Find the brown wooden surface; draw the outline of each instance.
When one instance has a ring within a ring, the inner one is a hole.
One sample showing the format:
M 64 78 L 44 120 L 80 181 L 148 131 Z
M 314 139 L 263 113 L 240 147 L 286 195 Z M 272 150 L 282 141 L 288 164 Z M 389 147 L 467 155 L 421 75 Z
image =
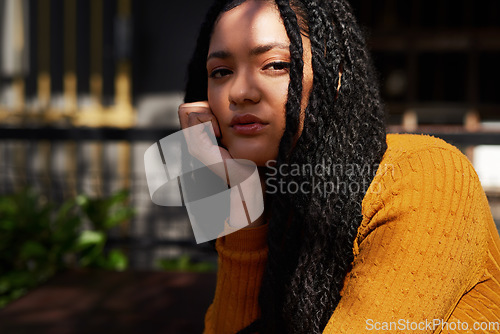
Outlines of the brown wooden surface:
M 216 273 L 190 273 L 144 272 L 129 271 L 124 272 L 88 271 L 62 273 L 0 311 L 0 334 L 46 333 L 55 334 L 78 333 L 92 334 L 99 333 L 164 333 L 173 334 L 180 333 L 185 334 L 202 332 L 204 315 L 213 297 L 216 277 Z

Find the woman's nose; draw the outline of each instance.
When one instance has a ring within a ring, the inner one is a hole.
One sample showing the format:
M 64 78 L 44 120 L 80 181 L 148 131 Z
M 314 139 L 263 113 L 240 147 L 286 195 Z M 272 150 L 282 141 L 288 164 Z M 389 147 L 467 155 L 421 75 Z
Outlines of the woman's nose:
M 261 95 L 256 83 L 253 77 L 245 73 L 240 73 L 235 75 L 234 75 L 232 84 L 231 85 L 229 93 L 229 102 L 236 105 L 245 103 L 252 104 L 260 102 Z

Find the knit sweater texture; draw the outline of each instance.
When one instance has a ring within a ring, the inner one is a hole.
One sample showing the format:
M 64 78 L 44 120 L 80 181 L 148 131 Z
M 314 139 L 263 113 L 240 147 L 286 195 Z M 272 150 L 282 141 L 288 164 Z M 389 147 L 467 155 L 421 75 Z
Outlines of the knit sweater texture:
M 500 333 L 500 239 L 484 192 L 472 165 L 458 149 L 434 137 L 415 135 L 388 134 L 387 139 L 388 148 L 362 203 L 363 218 L 353 245 L 354 261 L 345 279 L 340 301 L 323 332 L 328 334 L 355 333 Z M 239 230 L 217 239 L 216 246 L 219 255 L 217 281 L 214 299 L 205 316 L 205 334 L 234 334 L 260 316 L 258 297 L 267 257 L 267 224 L 258 227 Z

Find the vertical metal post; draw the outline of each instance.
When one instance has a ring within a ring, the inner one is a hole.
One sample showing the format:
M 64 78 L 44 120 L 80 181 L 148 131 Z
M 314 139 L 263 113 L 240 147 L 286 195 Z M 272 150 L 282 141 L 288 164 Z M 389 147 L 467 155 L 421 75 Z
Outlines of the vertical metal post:
M 50 0 L 38 0 L 38 41 L 37 45 L 38 63 L 38 102 L 42 113 L 48 113 L 50 105 L 51 93 L 50 62 L 50 6 Z M 40 141 L 38 144 L 38 150 L 41 156 L 42 162 L 42 186 L 47 192 L 49 197 L 51 197 L 52 190 L 51 177 L 51 143 L 47 141 Z
M 103 7 L 102 0 L 91 0 L 90 17 L 91 22 L 90 27 L 90 46 L 91 50 L 90 55 L 90 89 L 91 97 L 95 102 L 96 105 L 100 106 L 102 99 L 102 62 L 103 46 L 102 48 L 103 40 L 102 36 L 103 24 Z
M 49 49 L 50 41 L 50 0 L 38 0 L 38 45 L 37 49 L 38 59 L 38 101 L 44 113 L 49 107 L 51 95 L 50 64 L 50 47 Z
M 131 76 L 132 68 L 130 60 L 130 44 L 117 46 L 121 50 L 118 61 L 116 70 L 115 89 L 115 98 L 116 108 L 121 109 L 123 113 L 129 113 L 133 111 L 132 102 L 132 89 Z M 117 0 L 117 13 L 118 17 L 116 23 L 115 29 L 121 29 L 122 38 L 116 38 L 114 43 L 130 43 L 131 33 L 130 21 L 131 11 L 131 0 Z M 118 144 L 119 146 L 119 156 L 118 160 L 121 188 L 130 189 L 131 185 L 130 179 L 131 177 L 131 148 L 130 143 L 122 142 Z M 130 230 L 130 222 L 126 221 L 120 227 L 120 232 L 123 238 L 129 236 Z
M 102 35 L 103 23 L 103 5 L 101 0 L 91 0 L 90 7 L 90 92 L 93 103 L 93 108 L 96 112 L 95 116 L 98 117 L 102 112 L 102 70 L 103 40 Z M 93 144 L 91 157 L 92 163 L 91 165 L 92 177 L 95 181 L 94 186 L 95 192 L 97 196 L 102 196 L 102 181 L 103 159 L 102 160 L 103 150 L 102 143 L 97 142 Z M 98 121 L 96 126 L 101 126 Z
M 66 115 L 73 116 L 77 113 L 77 89 L 76 66 L 76 22 L 77 18 L 76 11 L 76 0 L 65 0 L 63 4 L 64 8 L 64 38 L 63 42 L 64 52 L 64 107 Z M 66 153 L 66 183 L 68 192 L 70 197 L 74 197 L 77 192 L 77 156 L 76 143 L 72 141 L 65 142 L 64 149 Z

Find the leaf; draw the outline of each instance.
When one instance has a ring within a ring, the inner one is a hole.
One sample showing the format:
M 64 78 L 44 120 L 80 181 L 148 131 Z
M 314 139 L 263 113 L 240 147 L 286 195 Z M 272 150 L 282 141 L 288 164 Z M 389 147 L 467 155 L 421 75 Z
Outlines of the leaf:
M 89 205 L 90 199 L 87 195 L 83 194 L 79 194 L 81 195 L 76 196 L 75 201 L 75 203 L 81 207 L 85 207 Z
M 11 289 L 16 288 L 26 287 L 30 287 L 34 286 L 37 282 L 37 278 L 33 276 L 34 275 L 30 272 L 17 270 L 19 271 L 12 271 L 6 274 L 2 279 L 5 279 L 8 283 L 8 284 Z
M 16 213 L 16 208 L 17 206 L 14 200 L 11 196 L 4 196 L 0 197 L 0 217 L 3 217 L 12 215 Z
M 110 205 L 114 205 L 120 203 L 118 204 L 123 204 L 128 200 L 129 196 L 129 190 L 125 189 L 123 189 L 113 194 L 109 199 L 109 201 Z
M 106 237 L 104 233 L 100 231 L 86 230 L 80 234 L 80 235 L 76 243 L 76 249 L 83 249 L 89 247 L 89 246 L 98 245 L 104 244 Z
M 170 271 L 180 271 L 203 272 L 211 272 L 216 271 L 217 267 L 214 263 L 208 262 L 203 262 L 193 263 L 188 255 L 184 254 L 178 258 L 172 259 L 161 259 L 156 262 L 157 267 L 163 270 Z
M 128 259 L 126 255 L 120 250 L 116 249 L 112 249 L 114 250 L 111 250 L 108 256 L 108 269 L 122 271 L 128 268 Z
M 91 267 L 106 268 L 106 260 L 103 255 L 104 244 L 94 244 L 88 247 L 78 254 L 80 257 L 79 262 L 80 267 Z
M 26 260 L 33 258 L 41 258 L 47 255 L 47 250 L 41 243 L 34 241 L 27 241 L 22 245 L 21 249 L 20 254 L 21 259 Z
M 106 198 L 91 198 L 81 195 L 76 198 L 76 203 L 92 224 L 93 228 L 100 231 L 106 231 L 115 226 L 133 217 L 135 211 L 128 206 L 129 190 L 121 190 Z
M 156 266 L 160 269 L 164 270 L 169 271 L 177 270 L 177 264 L 175 260 L 161 259 L 156 262 Z
M 121 208 L 119 209 L 111 215 L 110 215 L 108 219 L 106 220 L 104 225 L 106 229 L 109 229 L 121 223 L 130 219 L 134 216 L 135 212 L 135 210 L 134 209 L 125 207 L 126 208 Z
M 188 255 L 183 255 L 179 258 L 178 263 L 178 268 L 181 270 L 187 270 L 189 267 L 190 263 L 190 259 Z
M 2 294 L 8 291 L 9 290 L 11 285 L 10 284 L 8 277 L 7 277 L 3 276 L 5 277 L 0 277 L 0 294 Z
M 13 220 L 9 220 L 5 219 L 6 220 L 0 220 L 0 230 L 8 231 L 12 231 L 14 230 L 16 226 L 14 221 Z

